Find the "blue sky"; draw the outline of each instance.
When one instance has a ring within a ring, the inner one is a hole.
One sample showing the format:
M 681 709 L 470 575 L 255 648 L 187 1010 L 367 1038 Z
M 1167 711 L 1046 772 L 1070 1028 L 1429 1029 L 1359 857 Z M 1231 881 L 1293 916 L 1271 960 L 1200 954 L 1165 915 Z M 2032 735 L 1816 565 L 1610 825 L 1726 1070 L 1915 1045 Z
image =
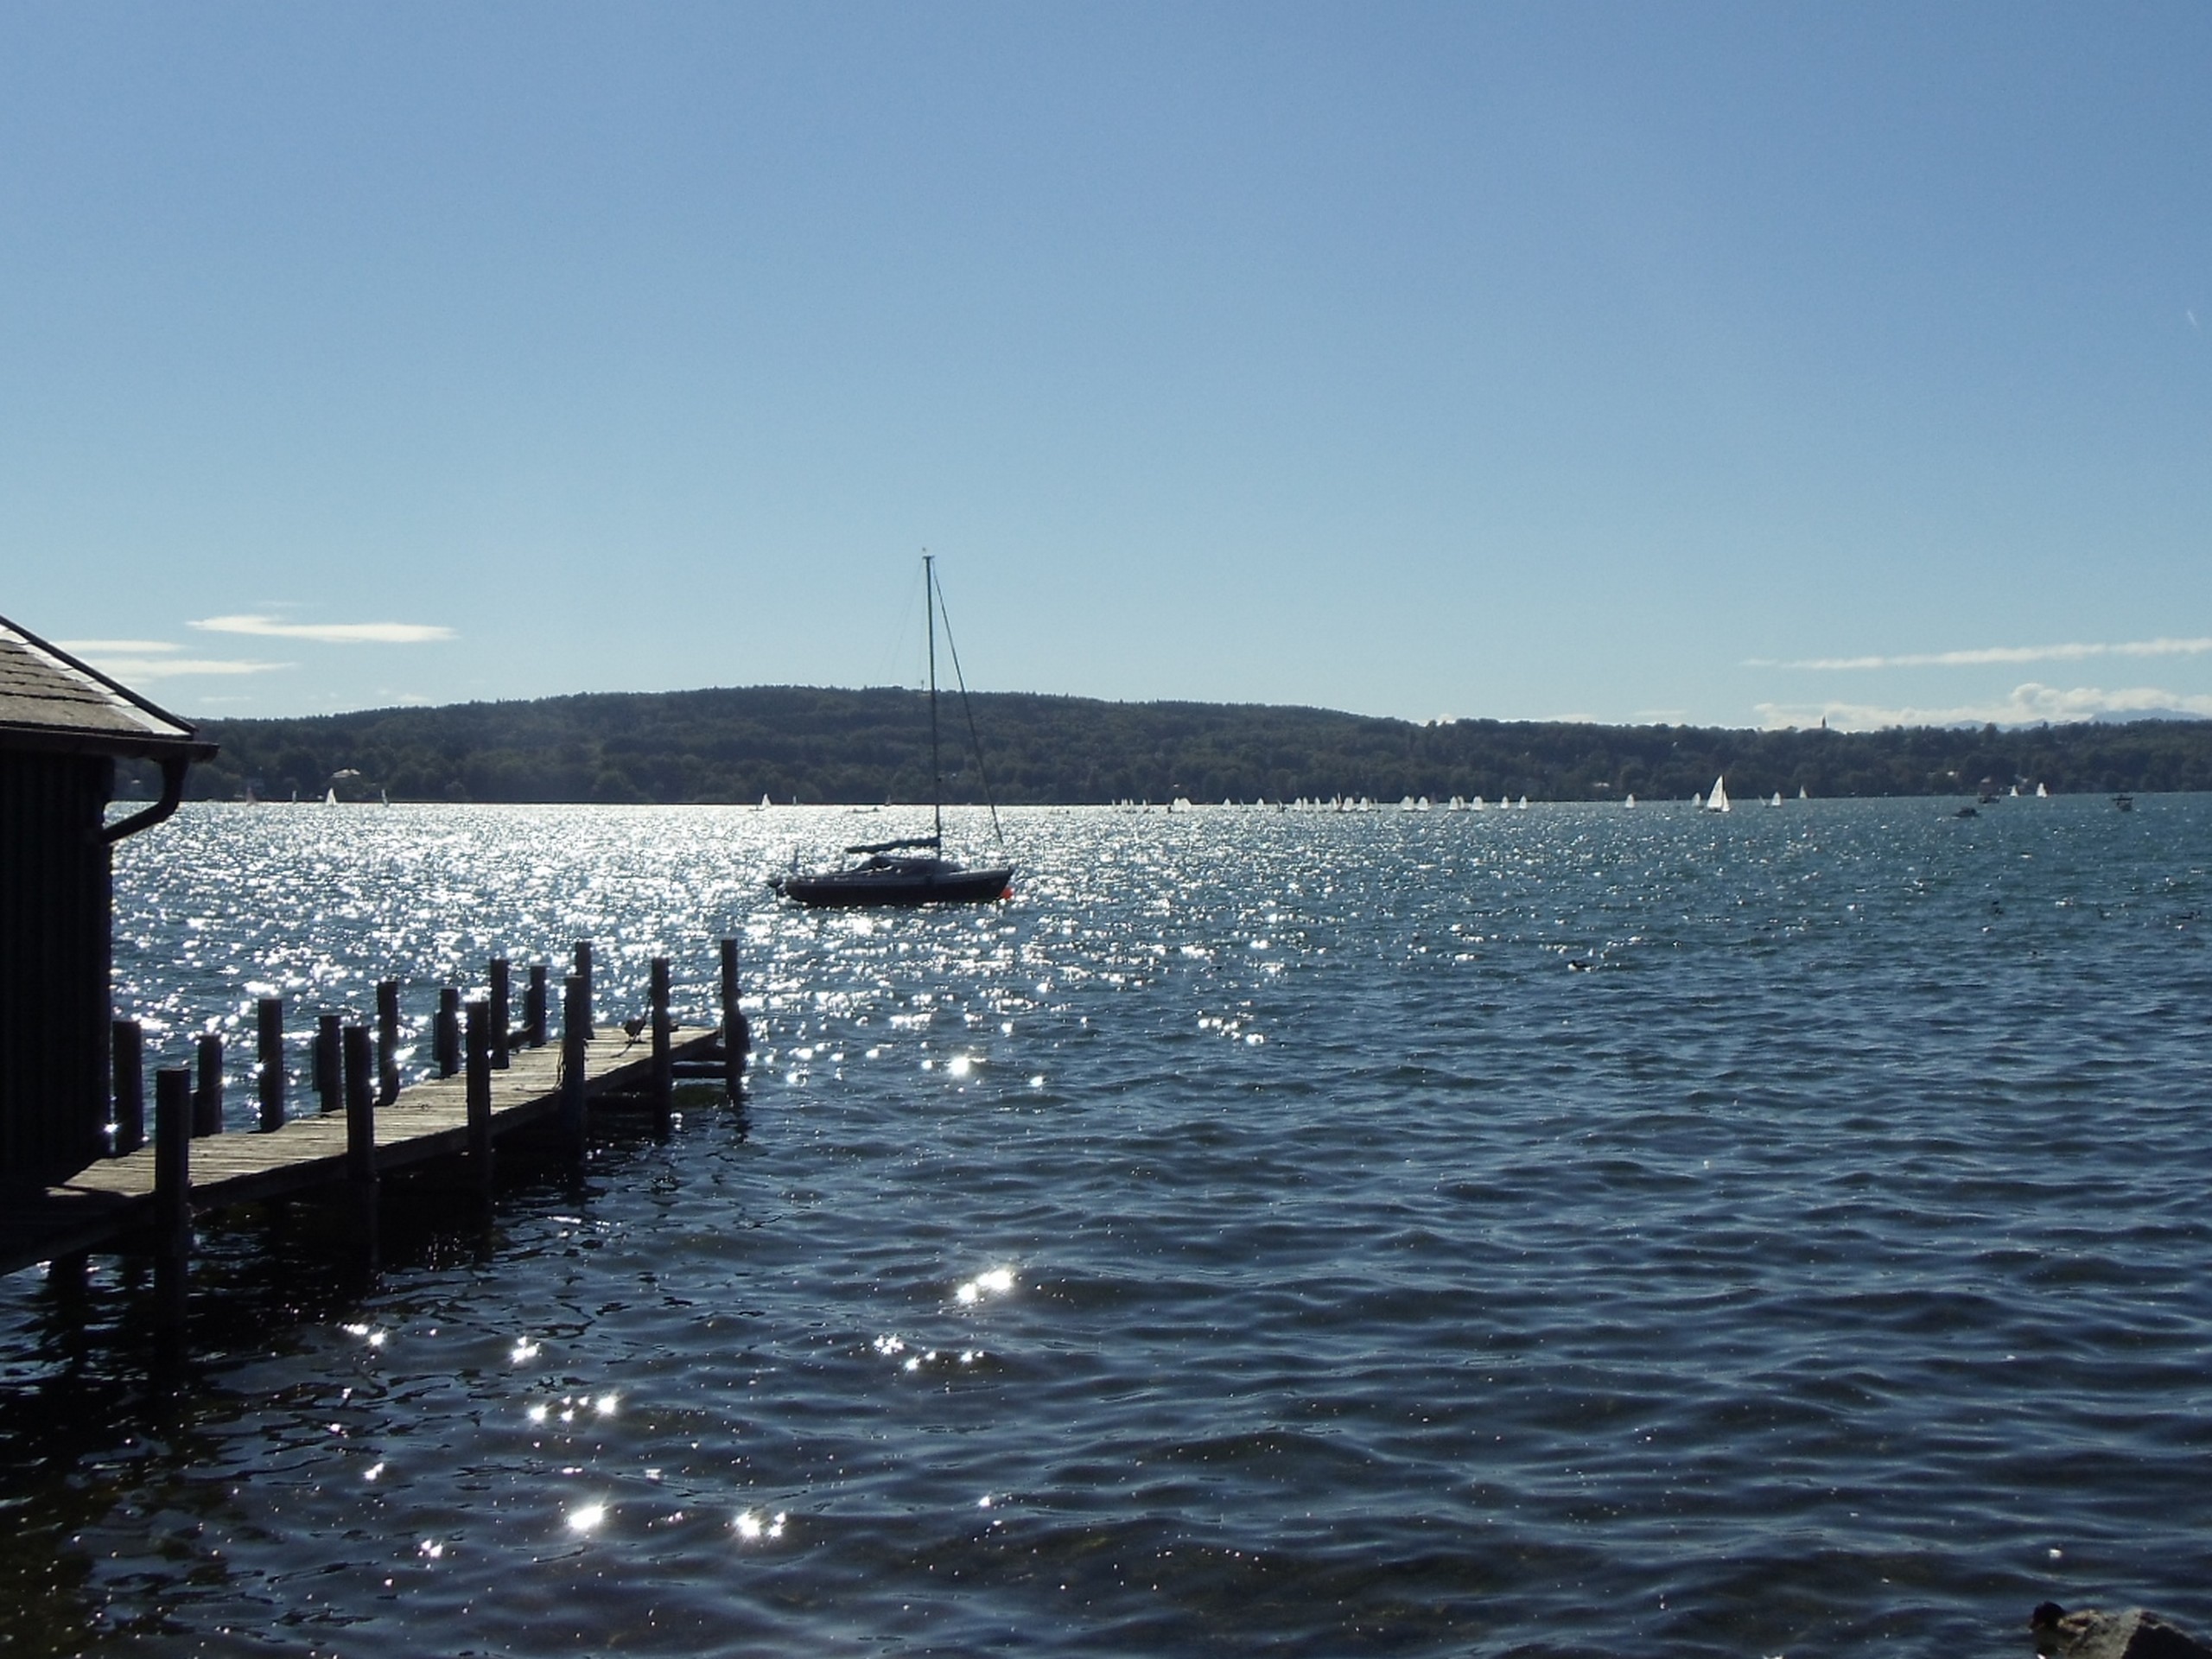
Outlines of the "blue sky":
M 1299 702 L 1397 715 L 1860 725 L 2212 709 L 2212 9 L 2201 4 L 1456 5 L 139 5 L 0 3 L 0 609 L 188 715 L 283 714 L 589 690 L 914 682 L 919 672 L 918 552 L 937 552 L 971 685 L 1099 696 Z

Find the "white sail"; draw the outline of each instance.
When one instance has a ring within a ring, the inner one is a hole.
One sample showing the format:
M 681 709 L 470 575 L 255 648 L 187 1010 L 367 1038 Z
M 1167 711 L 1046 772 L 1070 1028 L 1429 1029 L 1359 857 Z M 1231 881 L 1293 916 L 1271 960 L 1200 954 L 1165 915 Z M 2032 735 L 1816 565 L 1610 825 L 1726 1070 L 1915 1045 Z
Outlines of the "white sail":
M 1725 776 L 1716 779 L 1713 787 L 1703 804 L 1703 810 L 1725 813 L 1732 810 L 1730 800 L 1725 790 Z
M 2036 791 L 2037 798 L 2048 798 L 2049 792 L 2045 785 L 2038 781 Z
M 1781 792 L 1777 790 L 1768 803 L 1770 807 L 1779 808 L 1783 804 L 1783 798 Z
M 1632 791 L 1629 791 L 1625 798 L 1624 805 L 1633 808 L 1637 804 L 1636 795 Z
M 1805 800 L 1808 798 L 1805 786 L 1801 785 L 1796 798 L 1800 800 Z
M 334 787 L 327 789 L 325 802 L 325 805 L 334 805 L 338 804 Z

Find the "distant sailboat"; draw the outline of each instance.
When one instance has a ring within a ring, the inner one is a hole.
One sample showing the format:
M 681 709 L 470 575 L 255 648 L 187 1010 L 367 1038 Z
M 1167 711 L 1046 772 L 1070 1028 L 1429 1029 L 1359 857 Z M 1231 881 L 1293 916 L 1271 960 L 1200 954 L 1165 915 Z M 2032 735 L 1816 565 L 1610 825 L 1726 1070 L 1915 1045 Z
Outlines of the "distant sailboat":
M 1801 785 L 1796 798 L 1802 801 L 1808 798 L 1805 786 Z
M 1518 799 L 1516 804 L 1516 810 L 1525 810 L 1529 806 L 1529 799 L 1524 793 Z
M 2037 798 L 2049 798 L 2049 791 L 2044 783 L 2038 781 L 2036 790 L 2036 795 Z
M 327 805 L 334 806 L 339 804 L 334 787 L 327 788 L 324 804 Z
M 1633 791 L 1629 791 L 1625 798 L 1624 805 L 1632 808 L 1637 805 L 1637 799 Z
M 1725 776 L 1717 778 L 1713 790 L 1702 804 L 1704 810 L 1726 813 L 1732 810 L 1731 803 L 1725 789 Z
M 1766 804 L 1770 808 L 1779 808 L 1783 806 L 1783 801 L 1781 792 L 1777 790 Z

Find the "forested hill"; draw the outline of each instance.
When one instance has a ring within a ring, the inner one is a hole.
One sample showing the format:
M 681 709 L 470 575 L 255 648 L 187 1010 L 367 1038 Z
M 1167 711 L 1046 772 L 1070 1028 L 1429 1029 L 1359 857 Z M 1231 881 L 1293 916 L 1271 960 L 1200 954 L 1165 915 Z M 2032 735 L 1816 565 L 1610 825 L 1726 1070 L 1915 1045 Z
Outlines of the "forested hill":
M 1686 798 L 1724 772 L 1738 798 L 1803 787 L 1815 797 L 1961 793 L 1983 781 L 2063 791 L 2212 789 L 2212 722 L 2164 721 L 2001 730 L 1905 729 L 1866 734 L 1464 721 L 1426 725 L 1294 707 L 1116 702 L 1033 695 L 976 694 L 971 709 L 990 785 L 1001 803 L 1080 804 L 1185 797 L 1202 802 L 1344 796 L 1521 797 L 1535 800 Z M 918 691 L 770 687 L 653 694 L 601 694 L 302 718 L 207 721 L 220 757 L 194 770 L 191 791 L 200 798 L 237 798 L 249 785 L 264 798 L 319 798 L 334 778 L 340 798 L 439 801 L 665 803 L 788 801 L 868 804 L 928 799 L 927 703 Z M 983 798 L 959 700 L 941 703 L 948 800 Z

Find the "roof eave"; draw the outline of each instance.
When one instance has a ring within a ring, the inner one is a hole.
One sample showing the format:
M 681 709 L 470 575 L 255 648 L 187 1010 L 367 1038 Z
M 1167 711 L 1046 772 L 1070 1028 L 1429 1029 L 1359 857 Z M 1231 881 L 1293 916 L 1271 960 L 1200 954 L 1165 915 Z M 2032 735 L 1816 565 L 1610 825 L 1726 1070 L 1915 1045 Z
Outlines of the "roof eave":
M 151 732 L 131 734 L 86 730 L 80 728 L 46 726 L 21 722 L 0 722 L 0 749 L 47 753 L 100 753 L 122 758 L 155 760 L 180 758 L 196 762 L 213 759 L 219 752 L 219 746 L 194 735 L 174 737 Z

